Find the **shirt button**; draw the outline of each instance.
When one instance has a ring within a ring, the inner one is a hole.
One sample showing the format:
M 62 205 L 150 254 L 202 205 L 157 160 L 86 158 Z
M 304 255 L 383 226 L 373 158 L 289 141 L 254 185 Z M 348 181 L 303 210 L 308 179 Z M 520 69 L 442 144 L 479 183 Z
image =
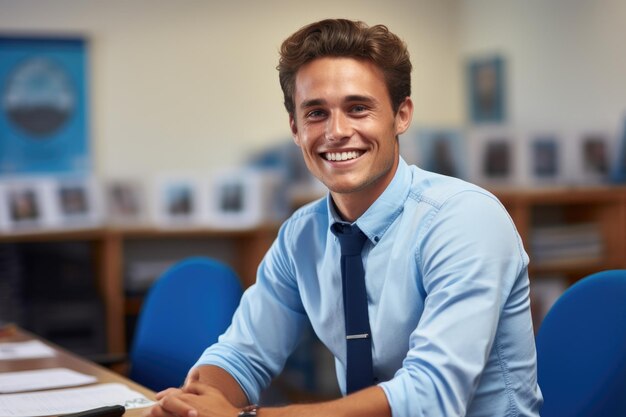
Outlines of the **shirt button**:
M 375 243 L 376 241 L 377 243 L 380 239 L 380 237 L 376 236 L 374 238 Z

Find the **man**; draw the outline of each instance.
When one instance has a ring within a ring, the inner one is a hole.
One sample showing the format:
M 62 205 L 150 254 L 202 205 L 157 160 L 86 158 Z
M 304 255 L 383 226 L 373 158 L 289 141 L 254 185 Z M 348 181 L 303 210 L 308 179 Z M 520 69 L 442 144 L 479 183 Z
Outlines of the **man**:
M 528 259 L 511 219 L 495 197 L 474 185 L 407 165 L 399 156 L 398 136 L 408 130 L 414 110 L 409 91 L 411 66 L 405 44 L 385 27 L 344 20 L 325 20 L 302 28 L 283 43 L 278 69 L 293 138 L 301 149 L 309 170 L 329 188 L 329 195 L 296 211 L 282 226 L 278 236 L 260 266 L 256 284 L 245 293 L 231 326 L 216 344 L 207 349 L 189 375 L 183 389 L 170 389 L 158 394 L 159 404 L 151 409 L 152 416 L 385 416 L 537 416 L 542 401 L 536 378 L 536 360 L 529 304 Z M 320 339 L 335 356 L 336 370 L 343 398 L 323 403 L 271 408 L 242 407 L 258 400 L 259 393 L 280 371 L 309 321 Z M 346 330 L 352 289 L 343 291 L 349 281 L 343 248 L 343 229 L 365 236 L 357 267 L 365 270 L 364 311 L 366 330 L 355 335 Z M 364 378 L 355 384 L 354 355 L 348 354 L 354 341 L 367 344 Z

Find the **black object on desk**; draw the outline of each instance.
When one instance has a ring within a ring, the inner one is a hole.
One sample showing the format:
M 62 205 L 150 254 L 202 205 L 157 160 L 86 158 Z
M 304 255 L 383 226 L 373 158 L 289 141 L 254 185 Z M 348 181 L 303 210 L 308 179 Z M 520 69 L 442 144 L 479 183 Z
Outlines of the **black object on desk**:
M 88 410 L 82 411 L 77 413 L 65 414 L 60 417 L 121 417 L 125 412 L 125 407 L 120 405 L 115 405 L 113 406 L 106 406 Z

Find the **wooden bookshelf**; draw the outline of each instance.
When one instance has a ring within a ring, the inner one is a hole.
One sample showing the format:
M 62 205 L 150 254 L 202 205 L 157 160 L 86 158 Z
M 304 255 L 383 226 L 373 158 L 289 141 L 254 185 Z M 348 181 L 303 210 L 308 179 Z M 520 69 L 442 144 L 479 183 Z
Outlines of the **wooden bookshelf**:
M 275 237 L 278 229 L 278 225 L 265 225 L 251 229 L 237 230 L 193 228 L 177 229 L 145 228 L 100 228 L 76 230 L 57 230 L 4 234 L 0 233 L 0 243 L 44 242 L 54 244 L 55 242 L 76 241 L 86 242 L 91 244 L 98 289 L 105 307 L 107 347 L 109 353 L 122 353 L 126 351 L 125 320 L 127 314 L 136 313 L 140 306 L 140 300 L 127 300 L 124 289 L 124 268 L 126 260 L 124 256 L 124 245 L 136 240 L 165 241 L 177 239 L 192 240 L 207 240 L 230 243 L 236 252 L 236 261 L 230 265 L 235 270 L 242 281 L 242 285 L 245 289 L 255 281 L 256 268 Z
M 492 190 L 505 206 L 517 227 L 531 260 L 529 270 L 531 278 L 543 275 L 563 275 L 573 282 L 591 273 L 605 269 L 619 269 L 626 268 L 626 197 L 626 186 L 595 186 L 593 187 L 560 187 L 556 188 Z M 595 228 L 601 245 L 601 252 L 588 256 L 584 254 L 570 258 L 566 257 L 549 261 L 539 261 L 540 255 L 533 247 L 533 234 L 542 227 L 553 226 L 567 228 L 568 224 L 572 226 L 589 225 Z
M 503 203 L 517 227 L 531 260 L 529 270 L 531 281 L 548 276 L 563 276 L 569 284 L 599 270 L 626 268 L 626 186 L 595 186 L 591 187 L 567 187 L 532 189 L 491 189 Z M 106 323 L 107 345 L 109 353 L 118 353 L 126 351 L 125 316 L 137 313 L 141 305 L 141 298 L 127 297 L 124 288 L 124 269 L 128 261 L 125 257 L 124 246 L 146 242 L 166 242 L 206 240 L 230 245 L 229 250 L 234 251 L 232 266 L 241 278 L 244 289 L 255 281 L 258 264 L 276 236 L 279 226 L 273 224 L 245 230 L 227 230 L 198 228 L 168 229 L 144 227 L 140 228 L 100 228 L 77 230 L 42 231 L 26 233 L 0 234 L 0 243 L 43 242 L 83 241 L 91 244 L 98 289 L 106 308 Z M 602 251 L 594 256 L 556 259 L 546 262 L 534 262 L 539 254 L 533 252 L 533 234 L 538 227 L 549 225 L 564 226 L 579 224 L 592 224 L 601 240 Z

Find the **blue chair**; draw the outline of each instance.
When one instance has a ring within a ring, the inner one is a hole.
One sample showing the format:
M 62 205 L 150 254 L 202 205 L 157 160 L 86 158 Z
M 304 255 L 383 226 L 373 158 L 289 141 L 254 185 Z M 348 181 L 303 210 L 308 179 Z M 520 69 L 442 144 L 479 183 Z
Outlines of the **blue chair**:
M 230 324 L 233 314 L 239 303 L 242 293 L 240 281 L 234 272 L 227 266 L 217 261 L 201 257 L 194 257 L 179 262 L 166 271 L 151 287 L 145 299 L 139 315 L 130 353 L 130 378 L 151 389 L 157 391 L 170 387 L 176 387 L 182 384 L 189 370 L 206 348 L 217 341 L 218 336 L 222 334 Z
M 538 368 L 538 381 L 544 396 L 544 405 L 541 411 L 541 417 L 609 417 L 626 416 L 626 270 L 611 270 L 593 274 L 579 281 L 566 290 L 549 311 L 542 323 L 536 337 Z

